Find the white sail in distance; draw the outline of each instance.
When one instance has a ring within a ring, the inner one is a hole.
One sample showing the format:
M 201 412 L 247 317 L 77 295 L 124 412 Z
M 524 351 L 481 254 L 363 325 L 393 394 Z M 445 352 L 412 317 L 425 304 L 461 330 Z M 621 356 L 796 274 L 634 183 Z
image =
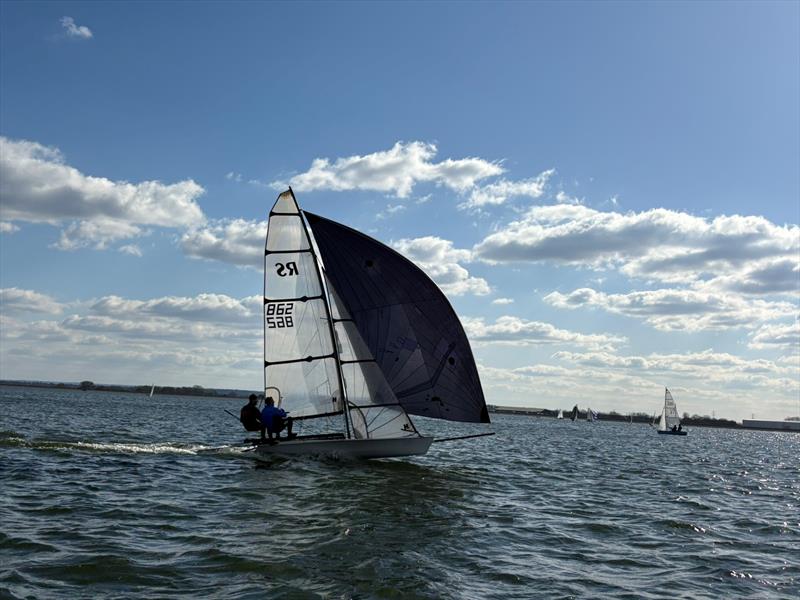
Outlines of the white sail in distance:
M 680 424 L 680 418 L 679 418 L 675 402 L 670 391 L 665 387 L 665 398 L 662 422 L 665 426 L 666 429 L 671 429 Z

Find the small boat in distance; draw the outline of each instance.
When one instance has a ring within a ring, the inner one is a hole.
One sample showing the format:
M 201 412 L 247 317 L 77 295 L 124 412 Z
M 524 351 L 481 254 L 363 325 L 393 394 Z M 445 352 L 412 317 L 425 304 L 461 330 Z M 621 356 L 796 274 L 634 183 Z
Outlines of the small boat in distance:
M 460 321 L 443 293 L 421 269 L 392 249 L 358 231 L 300 209 L 291 188 L 279 195 L 269 215 L 264 255 L 264 394 L 292 417 L 297 435 L 274 445 L 253 440 L 258 459 L 271 455 L 328 455 L 351 458 L 380 458 L 426 454 L 434 439 L 420 434 L 411 420 L 411 414 L 454 421 L 489 423 L 489 415 L 471 349 Z M 451 439 L 493 434 L 486 433 Z
M 682 429 L 675 402 L 669 390 L 665 387 L 665 394 L 664 407 L 659 421 L 658 434 L 680 435 L 684 437 L 688 433 Z
M 586 419 L 586 421 L 591 422 L 593 422 L 597 420 L 598 413 L 590 408 L 587 408 Z
M 578 417 L 579 410 L 577 405 L 575 405 L 572 410 L 570 414 L 570 420 L 574 422 Z
M 562 410 L 559 410 L 557 414 L 557 419 L 563 419 L 563 414 Z
M 152 398 L 154 394 L 155 386 L 155 384 L 153 384 L 149 393 L 149 397 Z

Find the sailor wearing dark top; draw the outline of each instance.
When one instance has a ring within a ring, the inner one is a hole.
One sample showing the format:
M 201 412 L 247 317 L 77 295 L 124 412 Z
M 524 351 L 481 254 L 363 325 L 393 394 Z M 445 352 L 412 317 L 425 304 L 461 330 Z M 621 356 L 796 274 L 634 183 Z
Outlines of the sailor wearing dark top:
M 280 432 L 286 427 L 287 433 L 287 438 L 292 439 L 296 436 L 292 432 L 293 421 L 291 417 L 287 417 L 287 413 L 282 409 L 275 407 L 273 397 L 267 396 L 265 400 L 265 405 L 261 413 L 261 421 L 266 428 L 270 441 L 273 439 L 273 434 L 275 434 L 276 439 L 280 439 Z
M 257 406 L 257 398 L 255 394 L 250 394 L 248 404 L 243 407 L 240 412 L 240 420 L 247 431 L 260 431 L 262 440 L 265 439 L 265 428 L 261 419 L 261 415 Z

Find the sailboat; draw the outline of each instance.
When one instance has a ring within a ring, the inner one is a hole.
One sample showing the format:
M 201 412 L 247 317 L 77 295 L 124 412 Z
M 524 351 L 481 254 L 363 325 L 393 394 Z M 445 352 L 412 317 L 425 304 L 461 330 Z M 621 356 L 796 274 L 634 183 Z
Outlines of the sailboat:
M 557 419 L 563 419 L 563 414 L 562 410 L 559 410 L 557 414 Z
M 597 413 L 590 408 L 587 408 L 586 419 L 586 421 L 590 422 L 594 422 L 597 418 Z
M 149 397 L 152 398 L 154 394 L 155 386 L 155 384 L 153 384 L 149 393 Z
M 259 457 L 275 454 L 321 454 L 357 458 L 377 458 L 426 454 L 434 438 L 420 434 L 411 420 L 410 414 L 457 421 L 487 423 L 491 422 L 469 342 L 456 315 L 443 293 L 418 267 L 392 249 L 353 229 L 300 209 L 291 188 L 279 195 L 269 215 L 264 262 L 264 396 L 269 396 L 294 419 L 295 431 L 306 424 L 312 432 L 274 445 L 260 444 L 254 449 Z
M 574 422 L 578 417 L 579 410 L 577 405 L 575 405 L 572 410 L 570 414 L 570 420 Z
M 688 433 L 682 429 L 675 402 L 669 390 L 665 387 L 665 394 L 664 407 L 660 419 L 658 429 L 658 434 L 663 434 L 680 435 L 684 436 Z

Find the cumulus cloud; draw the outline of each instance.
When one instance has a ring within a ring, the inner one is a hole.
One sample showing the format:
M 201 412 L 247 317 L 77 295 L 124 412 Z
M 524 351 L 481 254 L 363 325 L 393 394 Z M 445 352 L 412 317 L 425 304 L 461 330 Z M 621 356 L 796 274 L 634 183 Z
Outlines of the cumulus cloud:
M 10 234 L 19 231 L 19 227 L 13 224 L 8 222 L 0 221 L 0 233 Z
M 2 313 L 7 316 L 12 314 L 31 313 L 35 313 L 57 315 L 63 311 L 64 306 L 49 296 L 32 290 L 26 290 L 13 287 L 0 289 L 0 308 Z
M 60 21 L 66 36 L 72 39 L 91 39 L 93 35 L 90 29 L 86 26 L 78 26 L 73 18 L 69 16 L 63 16 Z
M 695 290 L 665 289 L 632 292 L 621 294 L 608 294 L 588 288 L 580 288 L 568 294 L 553 292 L 544 297 L 545 301 L 556 307 L 572 309 L 584 307 L 596 307 L 612 313 L 641 318 L 659 330 L 679 330 L 696 331 L 709 329 L 751 328 L 762 322 L 789 317 L 796 314 L 796 307 L 788 302 L 772 302 L 761 300 L 753 300 L 733 295 L 723 295 Z
M 488 236 L 473 248 L 476 258 L 494 263 L 528 263 L 546 262 L 595 268 L 617 268 L 628 276 L 672 282 L 703 281 L 749 268 L 755 270 L 758 260 L 777 267 L 763 271 L 753 290 L 797 286 L 797 272 L 788 261 L 796 263 L 800 248 L 800 226 L 777 226 L 761 216 L 721 216 L 711 220 L 665 209 L 654 209 L 638 213 L 601 212 L 581 205 L 560 204 L 552 206 L 534 206 L 524 216 Z
M 461 192 L 472 188 L 478 181 L 503 173 L 503 168 L 497 163 L 478 158 L 446 159 L 435 163 L 437 147 L 433 144 L 415 141 L 407 143 L 398 142 L 389 150 L 363 155 L 355 155 L 336 159 L 320 158 L 315 159 L 308 171 L 292 176 L 288 183 L 296 191 L 331 190 L 336 191 L 365 190 L 389 193 L 402 198 L 409 196 L 415 185 L 420 182 L 429 182 Z M 273 188 L 285 189 L 287 182 L 273 182 Z
M 106 296 L 91 304 L 90 311 L 94 314 L 131 320 L 143 318 L 162 317 L 191 321 L 223 323 L 252 323 L 260 319 L 262 303 L 260 295 L 239 299 L 222 294 L 212 294 L 205 293 L 192 297 L 178 297 L 170 296 L 143 301 L 122 298 L 117 296 Z
M 790 324 L 771 324 L 762 326 L 756 331 L 752 333 L 749 348 L 760 349 L 778 348 L 782 350 L 792 352 L 796 355 L 800 354 L 800 320 Z
M 147 181 L 136 184 L 86 175 L 65 163 L 62 154 L 57 150 L 34 142 L 0 137 L 0 195 L 4 199 L 0 208 L 0 218 L 9 221 L 22 221 L 68 225 L 56 246 L 63 249 L 93 246 L 99 249 L 106 248 L 112 242 L 143 234 L 142 226 L 177 227 L 181 228 L 199 225 L 206 219 L 196 201 L 204 192 L 203 188 L 190 179 L 173 184 L 163 184 L 157 181 Z
M 474 209 L 484 207 L 488 205 L 497 205 L 505 203 L 509 198 L 521 196 L 533 198 L 539 198 L 544 194 L 546 185 L 550 177 L 555 173 L 555 169 L 550 169 L 533 178 L 514 181 L 504 179 L 483 186 L 477 187 L 472 191 L 468 200 L 458 206 L 463 209 Z
M 511 304 L 515 301 L 514 300 L 510 298 L 500 297 L 502 298 L 497 298 L 492 301 L 492 304 L 499 305 L 506 305 Z
M 485 393 L 489 402 L 500 404 L 514 403 L 550 408 L 569 408 L 580 398 L 591 398 L 591 407 L 602 412 L 613 410 L 624 413 L 661 411 L 664 386 L 668 386 L 677 400 L 680 411 L 692 414 L 709 414 L 714 407 L 718 416 L 739 419 L 755 411 L 764 418 L 781 418 L 795 409 L 800 387 L 796 365 L 784 365 L 780 361 L 752 360 L 710 350 L 683 354 L 651 354 L 644 356 L 619 356 L 612 352 L 595 350 L 587 352 L 558 351 L 550 358 L 555 364 L 539 363 L 513 368 L 478 365 Z
M 190 297 L 162 297 L 140 300 L 109 296 L 94 301 L 60 304 L 43 294 L 27 290 L 5 289 L 0 294 L 0 362 L 5 376 L 11 378 L 41 378 L 41 373 L 47 371 L 49 377 L 64 380 L 90 379 L 123 383 L 195 384 L 256 389 L 263 360 L 261 319 L 262 301 L 260 296 L 235 298 L 220 294 L 200 294 Z M 33 316 L 41 320 L 28 320 Z
M 468 270 L 459 263 L 471 261 L 471 254 L 470 250 L 457 249 L 452 246 L 454 242 L 433 236 L 427 236 L 419 238 L 398 240 L 392 244 L 399 252 L 414 262 L 428 274 L 446 294 L 457 296 L 466 294 L 485 295 L 492 291 L 487 281 L 482 278 L 471 276 Z
M 494 323 L 488 324 L 481 318 L 462 318 L 462 323 L 471 341 L 490 343 L 499 343 L 511 345 L 566 344 L 590 348 L 612 348 L 627 341 L 624 337 L 601 334 L 583 334 L 557 328 L 551 324 L 535 321 L 530 321 L 511 316 L 501 316 Z
M 267 221 L 251 221 L 240 219 L 216 221 L 205 227 L 193 229 L 183 234 L 180 241 L 181 248 L 187 256 L 229 263 L 234 265 L 259 268 L 263 266 L 264 245 L 267 231 Z
M 133 256 L 141 257 L 143 255 L 141 249 L 138 245 L 132 244 L 128 244 L 119 247 L 118 250 L 122 253 L 127 254 Z

